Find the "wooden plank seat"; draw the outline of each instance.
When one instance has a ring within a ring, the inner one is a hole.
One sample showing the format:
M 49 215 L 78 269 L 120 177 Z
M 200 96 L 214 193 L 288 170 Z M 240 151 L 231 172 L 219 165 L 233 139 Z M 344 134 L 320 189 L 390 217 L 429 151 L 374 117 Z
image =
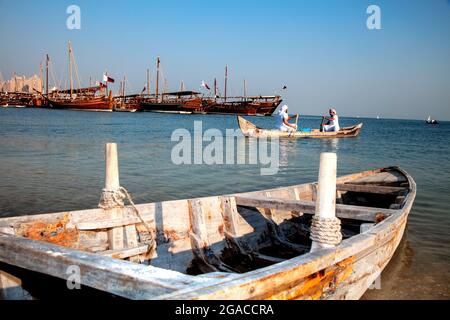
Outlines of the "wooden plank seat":
M 93 220 L 91 221 L 84 221 L 76 223 L 75 226 L 79 231 L 91 231 L 104 229 L 113 230 L 120 227 L 119 231 L 124 234 L 120 237 L 122 244 L 117 247 L 111 246 L 113 234 L 108 232 L 109 244 L 105 250 L 95 249 L 99 254 L 118 259 L 129 259 L 132 261 L 137 262 L 140 255 L 148 254 L 149 248 L 147 244 L 138 244 L 138 234 L 135 226 L 143 223 L 137 216 L 124 216 L 126 217 Z
M 407 183 L 408 181 L 405 176 L 400 173 L 394 169 L 389 168 L 383 171 L 369 175 L 365 175 L 356 179 L 352 180 L 351 183 L 356 184 L 364 184 L 381 185 L 385 185 Z
M 129 216 L 131 217 L 115 218 L 111 219 L 97 220 L 82 222 L 76 223 L 76 229 L 85 231 L 92 230 L 106 229 L 118 227 L 123 226 L 133 225 L 143 223 L 138 217 L 134 216 Z M 150 222 L 149 220 L 145 222 Z
M 404 187 L 379 186 L 371 185 L 357 184 L 349 183 L 346 183 L 342 184 L 338 184 L 336 185 L 336 189 L 340 191 L 359 192 L 364 193 L 387 194 L 398 194 L 409 191 L 408 190 L 408 189 Z
M 235 199 L 237 205 L 259 208 L 267 208 L 279 210 L 303 212 L 305 214 L 314 214 L 316 204 L 312 201 L 300 200 L 302 201 L 285 199 L 260 197 L 254 196 L 250 197 L 244 196 L 236 196 Z M 336 204 L 336 216 L 339 218 L 352 219 L 370 222 L 373 222 L 380 218 L 380 214 L 386 217 L 391 215 L 396 212 L 391 209 L 374 208 L 359 206 Z

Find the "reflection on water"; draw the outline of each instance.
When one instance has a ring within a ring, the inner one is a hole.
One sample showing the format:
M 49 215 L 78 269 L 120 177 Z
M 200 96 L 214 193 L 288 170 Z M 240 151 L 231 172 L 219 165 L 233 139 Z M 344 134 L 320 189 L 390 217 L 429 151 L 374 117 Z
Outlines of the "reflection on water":
M 336 139 L 332 139 L 324 140 L 329 143 L 331 150 L 334 150 L 332 151 L 337 152 L 338 148 L 338 144 L 340 139 L 334 138 Z
M 418 192 L 408 223 L 408 228 L 400 249 L 382 276 L 382 289 L 368 292 L 365 298 L 450 298 L 450 216 L 447 211 L 450 199 L 450 123 L 442 123 L 437 126 L 427 126 L 421 121 L 354 119 L 340 119 L 344 127 L 363 120 L 364 126 L 359 137 L 346 139 L 281 139 L 279 146 L 279 172 L 272 176 L 260 176 L 261 165 L 174 165 L 171 160 L 171 149 L 177 143 L 170 140 L 172 131 L 181 127 L 193 132 L 193 121 L 203 121 L 203 131 L 214 127 L 221 130 L 238 128 L 235 116 L 168 115 L 147 113 L 98 113 L 2 108 L 0 114 L 0 216 L 9 216 L 92 208 L 97 206 L 104 179 L 104 143 L 111 141 L 118 142 L 121 184 L 129 190 L 137 203 L 249 191 L 308 182 L 317 180 L 319 156 L 321 152 L 338 152 L 338 175 L 386 166 L 399 165 L 408 171 L 416 180 Z M 251 117 L 258 126 L 269 128 L 274 127 L 275 119 L 271 117 Z M 302 117 L 302 127 L 317 127 L 321 118 Z M 251 139 L 237 139 L 236 148 L 240 144 L 251 146 Z
M 298 152 L 298 140 L 293 138 L 288 138 L 290 139 L 280 139 L 279 142 L 279 166 L 282 167 L 288 167 L 289 163 L 289 158 L 294 152 Z

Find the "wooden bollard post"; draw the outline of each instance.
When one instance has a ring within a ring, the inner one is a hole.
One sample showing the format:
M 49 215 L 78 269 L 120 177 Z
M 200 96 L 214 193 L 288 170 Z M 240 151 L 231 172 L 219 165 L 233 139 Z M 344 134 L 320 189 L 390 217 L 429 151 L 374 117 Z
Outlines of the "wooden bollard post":
M 106 166 L 105 179 L 105 192 L 119 192 L 120 187 L 119 176 L 117 145 L 116 143 L 107 143 L 105 153 Z M 124 232 L 123 227 L 115 227 L 108 231 L 109 246 L 111 250 L 118 249 L 122 249 L 124 246 Z M 107 209 L 112 219 L 117 218 L 121 218 L 123 215 L 123 208 L 116 206 L 111 208 Z
M 339 223 L 335 216 L 336 210 L 336 178 L 337 158 L 335 153 L 321 153 L 320 157 L 320 161 L 318 185 L 315 216 L 313 220 L 326 222 L 335 220 Z M 311 251 L 316 251 L 320 249 L 333 247 L 337 244 L 332 244 L 312 240 Z M 311 230 L 311 238 L 315 238 L 314 232 L 319 232 L 312 227 Z M 338 231 L 336 230 L 337 237 L 340 237 L 340 226 Z
M 107 143 L 105 153 L 106 166 L 105 179 L 105 190 L 117 190 L 120 188 L 118 160 L 117 145 L 116 143 Z

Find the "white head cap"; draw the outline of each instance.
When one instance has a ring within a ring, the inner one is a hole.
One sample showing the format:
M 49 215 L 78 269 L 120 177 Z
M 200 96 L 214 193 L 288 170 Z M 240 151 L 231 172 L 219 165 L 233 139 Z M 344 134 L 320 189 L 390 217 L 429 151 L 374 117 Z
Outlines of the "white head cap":
M 286 113 L 288 109 L 288 105 L 283 105 L 280 110 L 279 112 L 280 114 L 285 113 Z

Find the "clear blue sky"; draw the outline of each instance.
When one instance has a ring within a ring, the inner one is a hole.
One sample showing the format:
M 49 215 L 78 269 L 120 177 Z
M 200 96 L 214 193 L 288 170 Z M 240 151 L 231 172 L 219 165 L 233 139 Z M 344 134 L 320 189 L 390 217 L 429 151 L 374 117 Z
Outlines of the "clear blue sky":
M 247 79 L 249 94 L 278 94 L 282 85 L 289 86 L 283 95 L 292 112 L 304 114 L 323 114 L 330 105 L 336 107 L 341 115 L 424 119 L 429 114 L 436 118 L 450 120 L 450 0 L 371 1 L 355 0 L 317 1 L 169 1 L 50 1 L 0 0 L 0 71 L 5 79 L 13 73 L 29 75 L 39 72 L 39 63 L 48 52 L 53 62 L 55 75 L 58 79 L 67 78 L 67 40 L 72 41 L 81 79 L 86 85 L 90 76 L 99 79 L 105 70 L 118 81 L 126 74 L 133 92 L 141 91 L 146 80 L 146 68 L 150 67 L 154 79 L 156 55 L 160 55 L 165 76 L 168 80 L 170 90 L 177 90 L 182 79 L 189 89 L 198 90 L 202 79 L 211 84 L 215 76 L 223 87 L 224 64 L 229 64 L 229 93 L 235 95 L 242 94 L 243 78 Z M 371 3 L 381 6 L 382 30 L 369 31 L 366 27 L 366 9 Z M 81 7 L 81 30 L 67 30 L 66 25 L 66 9 L 71 3 Z

